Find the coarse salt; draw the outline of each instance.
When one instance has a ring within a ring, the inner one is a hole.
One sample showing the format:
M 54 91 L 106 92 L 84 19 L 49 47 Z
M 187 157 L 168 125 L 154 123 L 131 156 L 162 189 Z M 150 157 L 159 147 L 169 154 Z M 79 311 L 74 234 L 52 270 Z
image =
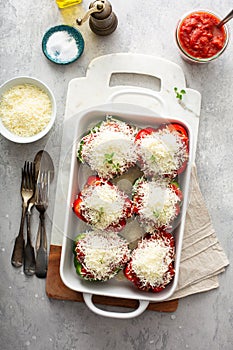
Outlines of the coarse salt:
M 66 62 L 75 59 L 77 56 L 79 49 L 77 46 L 77 42 L 76 42 L 75 38 L 65 31 L 60 31 L 52 34 L 48 39 L 46 49 L 47 47 L 47 52 L 52 58 L 60 61 L 61 62 Z

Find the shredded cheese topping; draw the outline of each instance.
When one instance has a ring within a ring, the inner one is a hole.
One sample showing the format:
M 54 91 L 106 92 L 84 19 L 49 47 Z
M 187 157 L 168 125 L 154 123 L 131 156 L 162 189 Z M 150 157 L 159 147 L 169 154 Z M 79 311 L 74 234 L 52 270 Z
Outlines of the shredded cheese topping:
M 29 84 L 22 84 L 11 88 L 3 94 L 0 104 L 0 117 L 4 126 L 11 132 L 19 136 L 25 137 L 29 137 L 37 134 L 43 130 L 47 125 L 51 118 L 52 108 L 51 101 L 48 95 L 42 90 L 36 86 Z
M 165 181 L 140 181 L 135 185 L 134 192 L 134 201 L 137 207 L 139 216 L 139 220 L 143 223 L 150 223 L 157 227 L 169 227 L 170 224 L 176 216 L 176 206 L 180 201 L 179 197 L 178 197 L 173 189 L 169 187 Z
M 117 235 L 113 233 L 108 233 L 100 231 L 96 231 L 94 232 L 89 232 L 85 234 L 84 238 L 78 241 L 76 249 L 77 254 L 77 258 L 80 262 L 85 267 L 88 272 L 94 279 L 99 280 L 106 280 L 114 276 L 126 263 L 130 257 L 130 251 L 128 247 L 128 243 L 124 239 Z
M 163 286 L 169 283 L 173 276 L 171 274 L 169 270 L 169 266 L 174 260 L 174 253 L 175 255 L 174 247 L 171 247 L 167 238 L 157 236 L 156 239 L 144 239 L 139 243 L 137 248 L 133 251 L 132 256 L 132 260 L 131 264 L 133 272 L 137 275 L 143 287 L 149 284 L 152 288 L 155 287 Z
M 92 170 L 96 171 L 99 176 L 106 178 L 112 178 L 123 173 L 136 164 L 137 159 L 136 148 L 134 141 L 135 129 L 123 122 L 111 119 L 111 117 L 107 117 L 107 120 L 101 123 L 100 126 L 93 128 L 90 133 L 83 138 L 79 143 L 78 147 L 78 151 L 85 162 L 88 163 Z
M 106 229 L 110 225 L 114 223 L 118 223 L 119 219 L 123 217 L 123 213 L 126 203 L 126 196 L 123 192 L 119 191 L 117 187 L 113 185 L 109 185 L 106 181 L 102 186 L 89 186 L 85 188 L 82 192 L 82 197 L 81 210 L 83 211 L 83 215 L 91 226 L 101 230 Z
M 164 128 L 152 133 L 136 141 L 138 153 L 142 170 L 147 177 L 155 176 L 159 176 L 165 174 L 171 175 L 180 168 L 182 164 L 187 158 L 187 150 L 185 144 L 179 136 L 176 131 L 172 131 L 167 128 Z

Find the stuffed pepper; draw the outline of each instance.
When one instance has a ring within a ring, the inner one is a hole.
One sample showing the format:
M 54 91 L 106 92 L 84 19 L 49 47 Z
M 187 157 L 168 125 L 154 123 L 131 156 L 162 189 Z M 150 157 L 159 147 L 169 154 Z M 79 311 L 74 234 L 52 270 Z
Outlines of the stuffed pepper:
M 75 239 L 73 244 L 74 262 L 77 274 L 85 280 L 94 281 L 106 281 L 112 278 L 121 270 L 122 270 L 130 258 L 130 251 L 126 240 L 114 233 L 109 233 L 98 231 L 90 231 L 78 235 Z
M 88 179 L 86 184 L 83 189 L 78 195 L 77 199 L 73 202 L 73 210 L 77 217 L 82 220 L 95 229 L 118 232 L 122 230 L 126 224 L 127 219 L 132 215 L 132 203 L 128 196 L 109 181 L 103 179 L 97 176 L 90 176 Z
M 173 178 L 182 173 L 185 169 L 187 164 L 189 152 L 189 140 L 187 131 L 182 125 L 175 123 L 165 124 L 156 129 L 150 127 L 140 130 L 136 136 L 135 141 L 137 147 L 138 159 L 139 165 L 147 178 L 169 177 Z
M 133 188 L 133 213 L 137 215 L 139 222 L 144 225 L 148 229 L 152 228 L 163 229 L 171 228 L 173 221 L 178 217 L 181 208 L 183 195 L 178 183 L 174 181 L 172 182 L 168 182 L 164 179 L 160 180 L 154 180 L 150 181 L 142 177 L 135 181 Z
M 156 232 L 152 235 L 148 235 L 139 242 L 137 247 L 132 252 L 130 261 L 127 264 L 124 270 L 124 273 L 127 279 L 133 283 L 137 288 L 144 291 L 159 292 L 163 290 L 172 280 L 175 274 L 174 266 L 175 250 L 175 244 L 173 236 L 169 233 L 164 231 L 160 232 Z
M 107 179 L 111 179 L 124 173 L 131 167 L 135 165 L 137 160 L 136 147 L 134 141 L 137 130 L 136 128 L 122 121 L 109 117 L 106 120 L 101 122 L 91 129 L 88 134 L 83 137 L 78 144 L 77 157 L 81 163 L 87 163 L 93 171 L 95 171 L 99 176 Z

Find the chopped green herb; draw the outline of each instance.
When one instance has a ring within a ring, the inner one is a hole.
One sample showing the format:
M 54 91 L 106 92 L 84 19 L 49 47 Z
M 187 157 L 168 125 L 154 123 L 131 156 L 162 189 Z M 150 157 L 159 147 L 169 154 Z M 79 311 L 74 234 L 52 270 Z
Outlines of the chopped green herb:
M 113 169 L 114 168 L 117 172 L 120 170 L 120 164 L 118 163 L 114 163 L 113 160 L 114 152 L 110 154 L 106 154 L 104 155 L 105 157 L 105 163 L 107 163 L 111 165 Z
M 107 154 L 103 155 L 105 156 L 105 163 L 112 164 L 113 164 L 113 160 L 114 152 L 110 154 Z
M 176 95 L 176 98 L 180 100 L 182 100 L 184 94 L 186 94 L 186 91 L 183 89 L 182 88 L 179 92 L 177 87 L 174 87 L 174 91 Z
M 100 222 L 104 214 L 104 210 L 103 207 L 100 207 L 96 212 L 97 215 L 96 222 Z
M 120 164 L 118 163 L 114 164 L 113 162 L 113 166 L 117 172 L 120 170 Z
M 81 163 L 84 163 L 84 160 L 82 156 L 82 151 L 84 143 L 83 139 L 80 143 L 79 149 L 78 149 L 77 153 L 77 157 Z
M 152 154 L 150 158 L 151 162 L 154 162 L 155 164 L 156 160 L 156 156 Z
M 98 132 L 103 122 L 104 121 L 101 121 L 95 125 L 90 131 L 90 133 L 93 132 L 94 133 Z
M 155 210 L 154 209 L 153 214 L 155 217 L 155 218 L 159 218 L 160 214 L 158 211 Z

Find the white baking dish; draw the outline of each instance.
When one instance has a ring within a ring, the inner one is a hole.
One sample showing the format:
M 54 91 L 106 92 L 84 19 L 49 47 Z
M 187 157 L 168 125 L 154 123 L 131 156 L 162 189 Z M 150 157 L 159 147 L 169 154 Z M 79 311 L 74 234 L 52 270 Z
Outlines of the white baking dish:
M 184 229 L 186 212 L 188 201 L 190 177 L 193 158 L 193 133 L 188 123 L 181 119 L 169 117 L 164 117 L 154 114 L 150 111 L 145 109 L 141 109 L 137 106 L 126 104 L 107 104 L 84 111 L 69 119 L 65 129 L 68 134 L 70 142 L 64 162 L 64 169 L 59 170 L 65 172 L 65 176 L 69 176 L 69 183 L 64 226 L 63 231 L 64 235 L 63 238 L 60 269 L 60 274 L 64 284 L 71 289 L 83 293 L 84 299 L 88 307 L 93 311 L 103 316 L 122 318 L 127 318 L 134 317 L 142 313 L 147 307 L 150 302 L 161 302 L 171 297 L 175 290 L 178 282 L 180 261 Z M 125 279 L 117 277 L 107 282 L 89 282 L 81 279 L 76 273 L 73 263 L 73 255 L 72 250 L 73 240 L 77 234 L 88 228 L 83 222 L 76 217 L 72 210 L 72 203 L 85 182 L 88 175 L 79 164 L 76 157 L 77 149 L 77 143 L 82 135 L 92 126 L 101 120 L 105 119 L 106 115 L 112 115 L 120 119 L 138 126 L 143 127 L 150 126 L 155 127 L 165 122 L 178 122 L 184 125 L 188 131 L 189 135 L 190 149 L 189 161 L 185 172 L 180 176 L 179 180 L 183 193 L 183 205 L 178 226 L 175 229 L 174 233 L 176 245 L 175 276 L 172 282 L 162 291 L 158 293 L 143 292 L 139 290 L 130 282 Z M 120 313 L 105 311 L 96 307 L 92 302 L 92 294 L 105 296 L 139 300 L 139 305 L 138 309 L 132 312 Z

